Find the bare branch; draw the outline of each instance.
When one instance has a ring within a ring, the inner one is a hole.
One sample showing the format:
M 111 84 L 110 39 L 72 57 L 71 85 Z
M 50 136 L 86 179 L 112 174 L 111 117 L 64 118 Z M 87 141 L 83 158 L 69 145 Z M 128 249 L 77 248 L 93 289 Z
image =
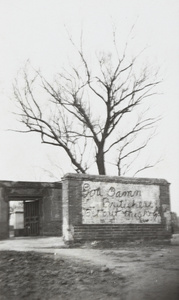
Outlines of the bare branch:
M 134 177 L 139 173 L 147 169 L 152 168 L 157 165 L 157 164 L 161 162 L 161 160 L 157 160 L 155 163 L 151 164 L 147 164 L 143 167 L 136 171 L 133 176 Z
M 155 89 L 159 82 L 149 75 L 147 68 L 143 68 L 140 75 L 135 70 L 135 66 L 138 55 L 129 61 L 126 57 L 127 41 L 124 53 L 120 56 L 117 46 L 115 32 L 113 32 L 113 43 L 115 54 L 111 53 L 103 53 L 98 56 L 95 66 L 90 66 L 83 48 L 83 33 L 81 34 L 80 43 L 80 47 L 77 47 L 69 35 L 70 42 L 76 51 L 80 61 L 80 66 L 76 67 L 71 64 L 71 68 L 67 70 L 63 69 L 58 74 L 55 81 L 51 83 L 43 77 L 39 71 L 33 70 L 33 75 L 29 75 L 27 67 L 23 74 L 24 86 L 19 86 L 17 79 L 14 84 L 14 96 L 18 104 L 20 111 L 18 114 L 21 123 L 25 126 L 26 130 L 21 131 L 38 133 L 41 137 L 41 143 L 57 146 L 65 151 L 76 171 L 85 173 L 94 161 L 100 174 L 105 174 L 105 155 L 111 153 L 118 153 L 118 160 L 117 165 L 120 170 L 123 165 L 124 171 L 128 168 L 127 160 L 132 156 L 141 152 L 147 145 L 151 137 L 151 131 L 156 125 L 159 120 L 148 110 L 142 111 L 142 107 L 146 108 L 146 102 L 151 96 L 155 95 Z M 139 144 L 135 144 L 138 135 L 142 135 L 145 131 L 145 137 Z M 145 138 L 149 134 L 149 139 Z M 88 154 L 92 152 L 92 157 Z M 131 123 L 132 116 L 134 120 Z

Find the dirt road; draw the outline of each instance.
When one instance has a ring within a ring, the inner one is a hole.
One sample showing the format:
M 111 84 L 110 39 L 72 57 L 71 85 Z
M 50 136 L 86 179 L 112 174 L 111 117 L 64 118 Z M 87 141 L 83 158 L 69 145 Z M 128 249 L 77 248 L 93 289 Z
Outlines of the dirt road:
M 61 238 L 15 239 L 11 239 L 0 242 L 1 260 L 1 268 L 3 265 L 3 273 L 0 268 L 0 289 L 4 291 L 0 298 L 1 300 L 18 299 L 49 299 L 67 299 L 71 300 L 76 299 L 91 300 L 104 299 L 141 300 L 179 300 L 179 236 L 175 236 L 171 245 L 159 245 L 133 244 L 120 246 L 112 249 L 98 249 L 98 245 L 93 243 L 87 247 L 72 249 L 66 248 Z M 21 285 L 24 281 L 26 285 L 21 290 Z M 14 250 L 18 252 L 7 252 L 7 250 Z M 30 279 L 26 280 L 26 272 Z M 12 294 L 7 294 L 9 289 Z M 38 274 L 37 278 L 34 274 Z

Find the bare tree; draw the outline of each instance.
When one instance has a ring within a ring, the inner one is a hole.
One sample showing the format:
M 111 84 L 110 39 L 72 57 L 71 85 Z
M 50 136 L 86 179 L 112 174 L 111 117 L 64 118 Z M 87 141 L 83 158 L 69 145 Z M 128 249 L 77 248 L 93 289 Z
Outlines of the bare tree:
M 118 175 L 122 175 L 126 172 L 128 167 L 125 162 L 134 155 L 138 155 L 147 145 L 153 135 L 157 120 L 150 108 L 146 110 L 148 98 L 155 94 L 155 88 L 159 83 L 156 78 L 156 74 L 151 74 L 146 67 L 139 71 L 139 67 L 135 69 L 138 57 L 134 57 L 130 62 L 126 56 L 126 50 L 121 57 L 116 50 L 115 55 L 102 53 L 96 57 L 97 65 L 90 65 L 81 47 L 76 49 L 80 59 L 80 66 L 74 67 L 72 65 L 70 70 L 64 70 L 58 74 L 55 80 L 51 83 L 44 78 L 39 71 L 34 71 L 34 78 L 30 76 L 28 70 L 25 69 L 23 78 L 24 82 L 23 87 L 19 86 L 19 81 L 17 80 L 14 85 L 14 94 L 20 109 L 20 120 L 25 126 L 27 130 L 23 132 L 35 132 L 40 134 L 42 143 L 58 146 L 64 150 L 70 159 L 73 166 L 76 172 L 85 173 L 88 171 L 91 165 L 96 164 L 97 169 L 99 174 L 106 174 L 106 165 L 108 161 L 116 166 L 118 170 Z M 113 47 L 117 50 L 115 42 Z

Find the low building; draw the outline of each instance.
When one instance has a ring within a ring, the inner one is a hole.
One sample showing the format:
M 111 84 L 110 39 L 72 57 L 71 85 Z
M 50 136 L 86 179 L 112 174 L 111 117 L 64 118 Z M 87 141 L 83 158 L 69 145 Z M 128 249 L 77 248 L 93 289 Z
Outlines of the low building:
M 8 238 L 11 234 L 14 228 L 14 236 L 63 236 L 65 241 L 70 242 L 90 240 L 110 240 L 121 241 L 141 239 L 170 239 L 172 231 L 171 221 L 169 184 L 165 179 L 139 178 L 133 178 L 109 176 L 80 174 L 66 174 L 61 182 L 50 183 L 46 182 L 24 182 L 0 181 L 0 239 Z M 20 200 L 22 210 L 14 210 L 12 217 L 11 203 L 18 203 Z M 12 218 L 14 218 L 12 227 Z
M 62 236 L 62 186 L 61 182 L 50 183 L 44 182 L 22 182 L 4 181 L 0 181 L 0 238 L 7 238 L 11 235 L 9 231 L 12 230 L 11 218 L 14 218 L 14 229 L 16 229 L 15 235 L 34 236 L 38 235 L 43 236 Z M 19 201 L 23 203 L 23 208 L 20 212 L 18 208 L 14 213 L 15 216 L 11 217 L 12 213 L 10 210 L 10 202 L 18 203 Z M 9 225 L 11 229 L 9 230 Z

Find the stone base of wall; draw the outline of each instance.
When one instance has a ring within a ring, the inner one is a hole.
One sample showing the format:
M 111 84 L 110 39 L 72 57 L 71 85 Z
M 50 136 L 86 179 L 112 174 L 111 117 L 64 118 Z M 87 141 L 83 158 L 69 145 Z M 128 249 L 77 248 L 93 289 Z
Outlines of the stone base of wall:
M 140 239 L 144 240 L 161 239 L 169 239 L 171 238 L 171 234 L 170 232 L 166 232 L 165 227 L 166 226 L 160 225 L 151 225 L 153 224 L 147 225 L 140 224 L 136 225 L 132 224 L 110 225 L 103 224 L 101 225 L 84 225 L 74 226 L 74 240 L 77 241 L 98 241 L 102 240 L 125 241 L 140 240 Z

